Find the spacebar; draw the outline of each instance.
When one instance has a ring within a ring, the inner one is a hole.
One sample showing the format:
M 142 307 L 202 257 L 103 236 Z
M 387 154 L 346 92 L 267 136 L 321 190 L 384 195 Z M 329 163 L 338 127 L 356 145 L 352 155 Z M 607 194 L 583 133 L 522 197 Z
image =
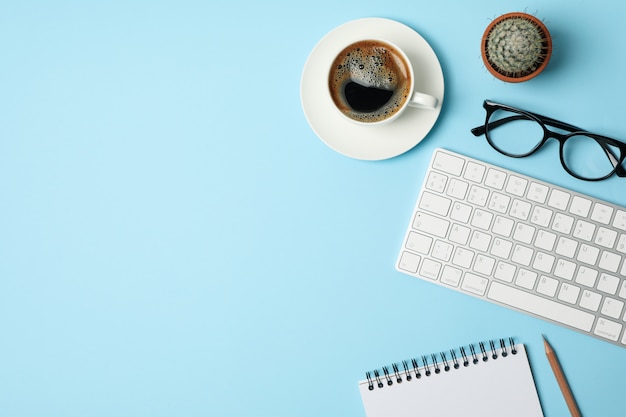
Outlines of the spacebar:
M 497 282 L 493 282 L 488 293 L 488 298 L 499 302 L 522 310 L 563 324 L 568 325 L 587 332 L 591 331 L 595 316 L 591 314 L 538 296 L 518 289 L 507 286 Z

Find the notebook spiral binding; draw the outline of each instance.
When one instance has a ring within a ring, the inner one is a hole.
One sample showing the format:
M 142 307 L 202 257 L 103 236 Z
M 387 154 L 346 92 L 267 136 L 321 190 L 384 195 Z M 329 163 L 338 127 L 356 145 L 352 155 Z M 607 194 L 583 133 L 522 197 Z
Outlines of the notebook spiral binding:
M 434 374 L 438 374 L 460 368 L 478 364 L 481 360 L 485 362 L 498 359 L 498 351 L 501 357 L 507 357 L 509 352 L 513 355 L 517 354 L 513 338 L 509 338 L 508 342 L 504 339 L 499 339 L 499 350 L 494 340 L 490 340 L 487 347 L 484 342 L 478 342 L 478 352 L 474 343 L 468 346 L 469 353 L 464 346 L 458 348 L 459 356 L 452 348 L 447 354 L 444 350 L 437 354 L 426 355 L 408 360 L 404 360 L 401 364 L 393 363 L 390 368 L 384 365 L 381 370 L 366 372 L 368 387 L 370 391 L 376 388 L 382 388 L 386 385 L 390 386 L 415 379 L 419 379 L 424 376 L 429 377 Z

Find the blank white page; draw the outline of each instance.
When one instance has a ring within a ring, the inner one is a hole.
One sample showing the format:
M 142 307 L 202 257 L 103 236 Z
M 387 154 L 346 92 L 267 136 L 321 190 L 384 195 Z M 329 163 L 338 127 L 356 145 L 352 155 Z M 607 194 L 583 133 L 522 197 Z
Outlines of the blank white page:
M 385 378 L 381 377 L 384 387 L 379 389 L 374 379 L 374 388 L 370 391 L 368 380 L 360 381 L 359 387 L 367 417 L 412 417 L 423 416 L 434 417 L 438 416 L 489 417 L 493 416 L 522 417 L 544 417 L 540 404 L 526 352 L 523 344 L 516 344 L 516 355 L 507 347 L 509 354 L 505 357 L 501 356 L 502 350 L 497 349 L 498 359 L 492 359 L 490 350 L 487 362 L 482 362 L 482 354 L 477 364 L 473 364 L 471 360 L 467 368 L 461 363 L 458 369 L 451 367 L 447 372 L 442 369 L 438 375 L 432 372 L 430 376 L 423 375 L 418 379 L 414 377 L 414 372 L 410 371 L 413 376 L 412 380 L 407 381 L 405 371 L 399 372 L 403 382 L 397 384 L 395 375 L 392 371 L 390 377 L 394 384 L 389 386 Z

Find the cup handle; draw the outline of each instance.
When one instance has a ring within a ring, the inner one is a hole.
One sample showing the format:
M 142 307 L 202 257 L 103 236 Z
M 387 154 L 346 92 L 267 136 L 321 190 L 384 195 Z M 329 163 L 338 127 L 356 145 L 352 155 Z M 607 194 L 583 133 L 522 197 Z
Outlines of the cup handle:
M 408 103 L 409 106 L 414 107 L 430 109 L 435 109 L 438 104 L 438 98 L 419 92 L 415 91 L 411 97 Z

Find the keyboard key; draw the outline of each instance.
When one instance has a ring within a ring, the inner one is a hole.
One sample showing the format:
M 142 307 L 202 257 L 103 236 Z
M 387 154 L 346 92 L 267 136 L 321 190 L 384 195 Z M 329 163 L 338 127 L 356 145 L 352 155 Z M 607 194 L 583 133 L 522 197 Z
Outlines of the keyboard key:
M 469 268 L 471 265 L 474 256 L 474 252 L 463 248 L 457 247 L 453 256 L 452 263 L 458 266 L 465 268 Z
M 481 183 L 486 169 L 484 165 L 478 164 L 472 161 L 468 162 L 466 170 L 463 176 L 464 178 L 477 183 Z
M 582 244 L 576 259 L 581 262 L 585 263 L 589 265 L 595 265 L 599 255 L 600 251 L 598 248 L 586 244 Z
M 420 212 L 417 212 L 413 224 L 413 228 L 420 231 L 433 235 L 440 237 L 445 237 L 447 233 L 450 222 L 446 220 Z
M 550 273 L 554 264 L 556 258 L 552 255 L 541 252 L 538 252 L 533 263 L 533 268 L 539 271 L 546 273 Z
M 587 241 L 591 242 L 595 229 L 595 225 L 589 222 L 581 220 L 576 221 L 576 226 L 573 233 L 575 237 Z
M 556 250 L 557 254 L 570 258 L 574 257 L 578 244 L 575 240 L 564 237 L 561 237 L 558 242 Z
M 611 249 L 614 247 L 618 235 L 617 231 L 608 229 L 604 227 L 600 227 L 594 241 L 595 244 Z
M 592 203 L 591 201 L 585 198 L 578 196 L 574 196 L 572 200 L 572 204 L 571 204 L 569 212 L 576 215 L 583 217 L 587 217 L 589 213 Z
M 434 280 L 437 280 L 439 272 L 441 268 L 441 263 L 432 260 L 427 258 L 422 260 L 422 265 L 420 271 L 421 276 Z
M 475 185 L 471 186 L 467 201 L 473 204 L 483 207 L 486 205 L 489 194 L 489 192 L 487 189 Z
M 594 334 L 608 339 L 614 341 L 618 341 L 619 337 L 622 330 L 622 325 L 620 324 L 606 319 L 600 318 L 594 330 Z
M 415 254 L 406 251 L 402 253 L 398 266 L 401 269 L 411 273 L 416 273 L 418 268 L 421 257 Z
M 410 232 L 407 238 L 407 241 L 405 247 L 410 250 L 424 254 L 429 254 L 430 250 L 433 239 L 428 236 L 414 232 Z
M 528 199 L 542 204 L 546 202 L 547 195 L 549 191 L 548 187 L 542 184 L 531 182 L 531 183 L 527 197 Z
M 615 295 L 620 281 L 617 277 L 604 273 L 602 273 L 598 282 L 597 289 L 606 293 Z
M 434 245 L 431 253 L 432 257 L 446 262 L 450 260 L 451 254 L 452 256 L 453 245 L 446 242 L 440 241 L 442 240 L 437 240 Z
M 508 282 L 512 282 L 515 275 L 516 267 L 508 263 L 500 261 L 497 265 L 496 270 L 494 275 L 497 279 Z
M 535 231 L 535 227 L 522 223 L 518 223 L 518 224 L 512 237 L 516 240 L 526 244 L 530 244 L 533 239 Z
M 478 231 L 475 231 L 472 235 L 469 246 L 474 249 L 484 252 L 486 252 L 488 248 L 491 241 L 491 235 L 489 234 Z
M 492 230 L 493 233 L 501 236 L 508 237 L 510 236 L 514 225 L 514 221 L 508 218 L 503 217 L 499 216 L 496 216 Z M 626 252 L 626 239 L 624 239 L 624 246 Z
M 455 178 L 450 179 L 450 184 L 447 191 L 447 195 L 461 200 L 465 199 L 466 194 L 469 186 L 468 183 L 462 181 Z
M 577 302 L 578 296 L 580 293 L 580 287 L 566 283 L 563 283 L 560 288 L 558 295 L 558 299 L 566 302 L 571 304 L 575 304 Z
M 572 280 L 574 276 L 574 273 L 576 269 L 576 264 L 567 260 L 559 259 L 557 263 L 554 271 L 554 275 L 561 278 L 568 280 Z
M 518 309 L 579 329 L 583 331 L 590 332 L 594 322 L 595 317 L 592 313 L 585 312 L 570 306 L 562 304 L 522 290 L 510 287 L 497 282 L 493 282 L 490 287 L 488 294 L 488 298 Z
M 622 281 L 622 283 L 620 287 L 619 293 L 619 297 L 623 299 L 626 299 L 626 281 Z
M 494 240 L 490 253 L 495 256 L 505 259 L 508 259 L 512 249 L 513 244 L 506 240 L 496 237 Z
M 489 212 L 483 210 L 477 209 L 472 217 L 471 225 L 477 228 L 484 230 L 490 230 L 491 221 L 493 218 L 493 214 Z
M 622 253 L 626 253 L 626 234 L 621 234 L 620 236 L 616 247 L 617 251 L 621 252 Z
M 622 259 L 621 256 L 611 252 L 603 251 L 598 264 L 599 267 L 613 273 L 617 272 Z
M 447 285 L 454 287 L 458 287 L 462 276 L 462 270 L 446 265 L 443 269 L 441 278 L 441 282 Z
M 530 221 L 534 224 L 539 225 L 537 226 L 547 227 L 550 223 L 551 218 L 553 214 L 553 211 L 540 206 L 535 206 L 531 215 Z
M 593 208 L 591 216 L 592 220 L 608 225 L 612 216 L 613 212 L 613 208 L 606 205 L 600 203 L 596 203 Z
M 602 298 L 600 294 L 587 290 L 583 290 L 581 297 L 580 306 L 588 310 L 594 311 L 598 311 Z
M 507 212 L 511 198 L 510 196 L 502 194 L 496 192 L 492 192 L 488 207 L 492 210 L 499 213 L 503 214 Z
M 495 263 L 495 259 L 489 257 L 482 254 L 477 254 L 473 269 L 474 271 L 484 275 L 490 276 L 493 270 Z
M 545 276 L 541 276 L 537 286 L 537 292 L 551 297 L 554 297 L 556 293 L 558 287 L 559 281 L 553 278 Z
M 462 245 L 466 245 L 468 241 L 471 231 L 471 229 L 462 225 L 454 224 L 450 231 L 449 240 L 455 243 L 461 244 Z
M 530 248 L 519 245 L 516 245 L 512 257 L 512 261 L 525 266 L 529 266 L 534 252 Z
M 620 318 L 623 310 L 624 305 L 623 301 L 618 300 L 608 297 L 606 297 L 602 306 L 601 312 L 605 315 L 616 319 Z
M 442 197 L 439 195 L 428 192 L 424 192 L 421 197 L 419 207 L 424 210 L 432 213 L 441 215 L 446 216 L 452 202 L 449 198 Z
M 453 204 L 450 216 L 451 219 L 464 223 L 468 223 L 472 211 L 472 207 L 468 205 L 457 202 Z
M 432 171 L 428 176 L 428 178 L 425 184 L 427 188 L 436 192 L 441 193 L 444 191 L 448 178 L 447 176 L 437 172 Z
M 532 205 L 528 202 L 515 199 L 513 202 L 512 207 L 510 211 L 511 216 L 517 219 L 524 220 L 524 221 L 528 219 Z
M 504 184 L 506 180 L 506 174 L 502 171 L 491 168 L 488 171 L 487 176 L 485 180 L 485 184 L 490 187 L 500 190 L 504 187 Z
M 554 247 L 557 238 L 556 234 L 543 230 L 538 230 L 537 236 L 535 240 L 534 245 L 541 249 L 548 251 L 552 251 Z
M 598 276 L 598 272 L 595 269 L 582 266 L 578 270 L 575 279 L 576 283 L 592 288 L 595 286 L 596 280 Z
M 570 193 L 557 189 L 553 189 L 550 194 L 550 197 L 548 201 L 548 206 L 561 210 L 565 210 L 569 201 L 570 197 Z
M 560 213 L 556 213 L 554 219 L 552 227 L 553 230 L 567 235 L 571 232 L 574 222 L 574 218 L 570 216 Z
M 528 182 L 527 180 L 514 175 L 510 175 L 507 183 L 506 190 L 509 194 L 515 195 L 519 197 L 523 197 L 525 193 Z
M 617 228 L 618 229 L 626 231 L 626 211 L 624 210 L 617 210 L 613 223 L 613 227 Z
M 464 165 L 464 159 L 442 152 L 436 152 L 432 166 L 437 169 L 448 173 L 456 176 L 460 176 Z
M 524 269 L 520 269 L 516 278 L 515 283 L 516 285 L 530 290 L 534 288 L 535 283 L 538 276 L 535 272 Z
M 469 292 L 480 296 L 484 295 L 489 281 L 485 278 L 469 273 L 467 273 L 464 278 L 461 287 L 464 290 Z

